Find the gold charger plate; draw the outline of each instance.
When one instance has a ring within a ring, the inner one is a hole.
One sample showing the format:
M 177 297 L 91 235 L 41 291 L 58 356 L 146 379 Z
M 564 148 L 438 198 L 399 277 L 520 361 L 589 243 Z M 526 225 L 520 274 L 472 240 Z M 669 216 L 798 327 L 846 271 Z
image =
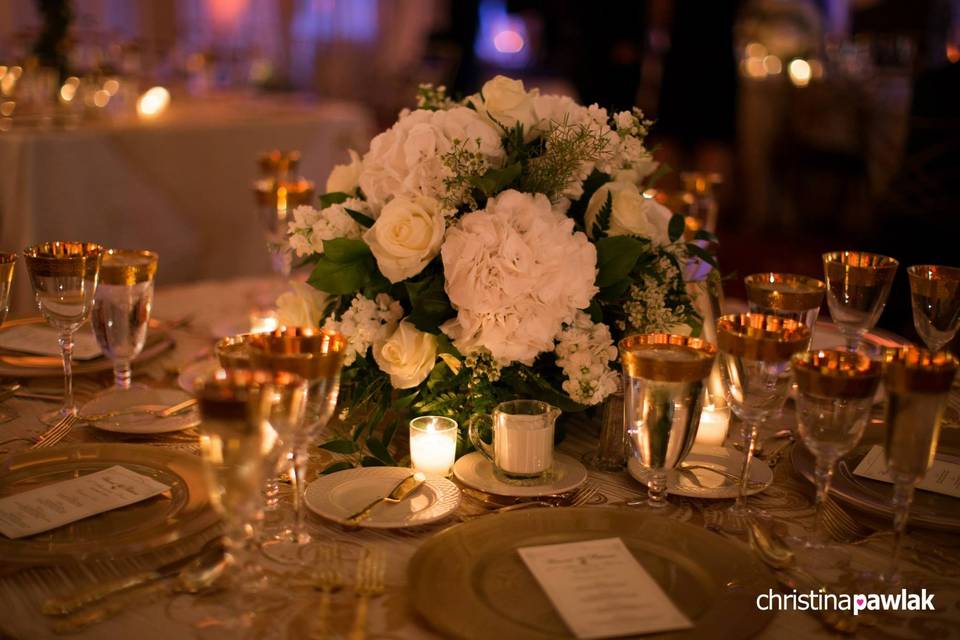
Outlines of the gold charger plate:
M 202 532 L 217 522 L 218 517 L 210 506 L 200 458 L 159 447 L 145 445 L 103 443 L 69 445 L 36 450 L 13 455 L 0 468 L 0 498 L 53 483 L 78 477 L 117 465 L 153 478 L 172 487 L 168 493 L 124 507 L 86 518 L 50 531 L 19 539 L 9 539 L 0 534 L 0 558 L 10 563 L 44 564 L 95 559 L 107 559 L 148 551 Z
M 20 378 L 63 377 L 63 363 L 59 356 L 36 355 L 0 349 L 0 376 Z M 144 347 L 139 356 L 133 361 L 134 365 L 155 358 L 176 345 L 172 334 L 154 327 L 155 322 L 151 319 L 151 329 L 148 333 Z M 106 372 L 113 370 L 113 365 L 109 358 L 102 356 L 89 360 L 73 362 L 73 374 L 78 375 Z M 42 324 L 46 322 L 40 317 L 28 317 L 5 322 L 0 331 L 14 327 L 30 324 Z M 90 324 L 85 322 L 78 331 L 90 331 Z
M 619 537 L 677 606 L 695 623 L 692 629 L 642 636 L 646 638 L 716 638 L 719 630 L 726 640 L 753 636 L 766 626 L 775 613 L 757 610 L 754 598 L 760 593 L 777 586 L 772 576 L 747 548 L 700 528 L 656 514 L 631 509 L 587 507 L 583 508 L 535 509 L 488 516 L 447 529 L 426 542 L 412 558 L 407 572 L 412 604 L 428 623 L 445 636 L 467 639 L 506 638 L 513 640 L 542 640 L 573 637 L 515 550 L 522 547 Z

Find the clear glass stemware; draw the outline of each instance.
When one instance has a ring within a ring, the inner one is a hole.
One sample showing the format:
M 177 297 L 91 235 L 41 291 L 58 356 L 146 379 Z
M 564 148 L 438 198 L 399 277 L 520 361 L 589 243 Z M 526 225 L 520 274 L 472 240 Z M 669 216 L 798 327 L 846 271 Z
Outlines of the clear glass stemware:
M 0 253 L 0 328 L 5 321 L 9 308 L 13 277 L 17 256 L 15 252 Z M 20 415 L 14 410 L 0 405 L 0 423 L 11 421 Z
M 932 265 L 914 265 L 907 269 L 910 282 L 914 327 L 930 351 L 939 351 L 952 341 L 960 325 L 960 268 Z
M 859 347 L 863 336 L 874 327 L 884 308 L 899 264 L 894 258 L 876 254 L 854 251 L 840 251 L 823 254 L 823 259 L 828 305 L 832 319 L 844 337 L 848 351 L 856 351 Z
M 812 343 L 814 329 L 825 294 L 826 287 L 823 281 L 811 277 L 787 273 L 768 272 L 748 275 L 744 279 L 750 312 L 767 314 L 794 320 L 811 329 L 810 339 Z

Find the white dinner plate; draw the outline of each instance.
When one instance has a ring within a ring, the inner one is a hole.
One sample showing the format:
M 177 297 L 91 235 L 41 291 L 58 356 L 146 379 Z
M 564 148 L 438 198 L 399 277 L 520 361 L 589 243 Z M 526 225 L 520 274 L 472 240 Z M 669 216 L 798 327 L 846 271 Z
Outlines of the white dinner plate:
M 675 469 L 668 472 L 668 494 L 696 498 L 719 499 L 736 498 L 738 491 L 737 481 L 706 469 L 696 468 L 682 471 Z M 698 465 L 736 475 L 740 473 L 743 462 L 743 454 L 733 449 L 715 446 L 695 446 L 682 463 L 686 465 Z M 773 471 L 764 463 L 754 458 L 749 466 L 750 482 L 745 495 L 751 495 L 762 492 L 772 484 L 774 476 Z M 631 458 L 628 463 L 628 473 L 641 483 L 646 484 L 650 472 L 642 466 L 637 459 Z
M 122 415 L 107 419 L 88 423 L 97 428 L 106 431 L 130 434 L 158 434 L 184 430 L 200 424 L 200 415 L 196 406 L 174 416 L 163 418 L 143 413 Z M 135 388 L 125 394 L 121 395 L 110 393 L 94 398 L 83 405 L 79 411 L 80 417 L 92 415 L 108 413 L 137 405 L 173 406 L 191 398 L 191 396 L 175 389 Z
M 346 470 L 323 476 L 308 485 L 304 496 L 307 507 L 317 515 L 341 524 L 346 524 L 349 517 L 377 498 L 385 496 L 402 480 L 413 473 L 413 469 L 401 467 L 367 467 Z M 398 505 L 382 503 L 373 508 L 368 518 L 358 523 L 360 527 L 388 529 L 413 527 L 431 523 L 445 518 L 456 510 L 460 501 L 460 491 L 454 483 L 442 477 L 428 476 L 424 484 Z
M 191 395 L 195 394 L 196 381 L 200 378 L 208 376 L 219 368 L 219 362 L 214 358 L 208 358 L 190 364 L 182 369 L 177 381 L 179 387 Z
M 551 472 L 542 482 L 535 484 L 525 481 L 512 482 L 500 478 L 495 472 L 492 462 L 479 452 L 474 452 L 460 458 L 454 465 L 453 471 L 456 478 L 473 489 L 496 495 L 514 497 L 533 497 L 555 495 L 569 492 L 579 487 L 587 478 L 587 470 L 579 461 L 569 456 L 554 452 L 554 463 Z

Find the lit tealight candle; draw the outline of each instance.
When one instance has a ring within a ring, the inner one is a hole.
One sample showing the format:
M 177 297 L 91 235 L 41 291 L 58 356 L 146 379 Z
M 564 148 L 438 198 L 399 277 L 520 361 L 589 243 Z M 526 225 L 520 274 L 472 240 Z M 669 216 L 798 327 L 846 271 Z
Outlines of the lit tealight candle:
M 455 460 L 458 426 L 456 421 L 447 417 L 433 416 L 423 416 L 413 419 L 410 423 L 410 449 L 412 465 L 414 469 L 430 474 L 445 476 L 449 474 Z
M 137 101 L 136 108 L 139 116 L 143 119 L 153 119 L 158 117 L 168 108 L 170 101 L 170 93 L 165 87 L 156 86 L 146 91 Z
M 250 333 L 264 333 L 271 332 L 279 327 L 279 322 L 276 311 L 272 310 L 260 310 L 250 313 Z
M 701 418 L 695 442 L 695 444 L 705 445 L 722 446 L 725 441 L 731 416 L 730 407 L 716 407 L 711 404 L 703 407 Z

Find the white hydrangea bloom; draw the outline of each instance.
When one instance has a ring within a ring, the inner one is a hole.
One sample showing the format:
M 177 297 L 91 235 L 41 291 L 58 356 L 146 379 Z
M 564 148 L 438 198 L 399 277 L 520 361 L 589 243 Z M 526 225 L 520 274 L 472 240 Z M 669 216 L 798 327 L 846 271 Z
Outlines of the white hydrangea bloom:
M 576 402 L 586 405 L 596 405 L 618 389 L 620 377 L 619 373 L 609 367 L 609 362 L 617 358 L 618 350 L 614 345 L 608 325 L 600 323 L 593 323 L 588 314 L 579 311 L 573 322 L 565 327 L 558 337 L 555 352 L 557 356 L 557 363 L 567 377 L 562 386 L 563 390 Z
M 635 108 L 631 111 L 624 111 L 614 114 L 613 119 L 617 134 L 612 143 L 610 156 L 603 162 L 597 164 L 600 170 L 614 176 L 616 180 L 625 180 L 639 184 L 657 169 L 659 165 L 644 144 L 644 139 L 652 122 L 646 119 L 640 109 Z
M 323 328 L 341 333 L 348 340 L 345 352 L 344 366 L 349 366 L 359 357 L 364 357 L 373 343 L 386 340 L 393 334 L 403 313 L 400 303 L 386 294 L 380 294 L 372 301 L 361 294 L 357 294 L 347 310 L 343 312 L 340 319 L 328 318 Z
M 320 211 L 309 205 L 298 206 L 293 211 L 293 220 L 288 224 L 289 244 L 298 257 L 315 253 L 323 253 L 323 241 L 341 238 L 357 239 L 361 237 L 363 229 L 347 212 L 348 208 L 367 215 L 371 214 L 369 206 L 362 200 L 351 198 L 340 204 L 334 204 Z

